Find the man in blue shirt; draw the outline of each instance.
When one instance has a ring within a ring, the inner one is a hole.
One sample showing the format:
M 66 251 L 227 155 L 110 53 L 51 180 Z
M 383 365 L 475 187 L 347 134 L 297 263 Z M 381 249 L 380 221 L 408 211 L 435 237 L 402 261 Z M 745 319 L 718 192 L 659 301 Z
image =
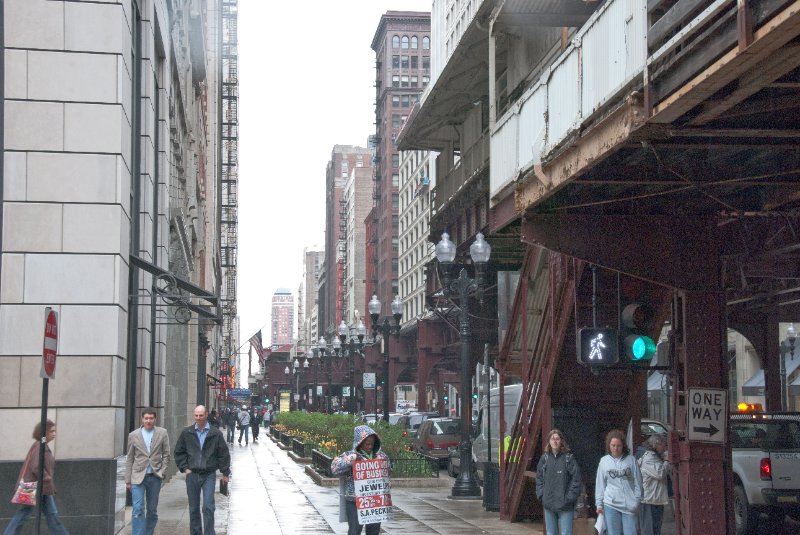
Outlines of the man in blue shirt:
M 222 480 L 227 483 L 230 476 L 230 454 L 222 433 L 208 423 L 208 413 L 205 406 L 199 405 L 194 410 L 195 424 L 183 429 L 177 441 L 174 457 L 179 470 L 186 475 L 186 485 L 189 507 L 191 535 L 215 535 L 214 524 L 216 473 L 218 469 L 223 475 Z M 200 503 L 201 490 L 203 499 L 202 504 L 202 522 Z
M 133 508 L 132 515 L 132 535 L 152 535 L 158 519 L 157 509 L 161 485 L 170 457 L 170 446 L 168 433 L 164 428 L 155 426 L 156 412 L 154 408 L 145 408 L 142 412 L 142 426 L 129 434 L 127 459 L 125 479 L 127 487 L 131 492 Z

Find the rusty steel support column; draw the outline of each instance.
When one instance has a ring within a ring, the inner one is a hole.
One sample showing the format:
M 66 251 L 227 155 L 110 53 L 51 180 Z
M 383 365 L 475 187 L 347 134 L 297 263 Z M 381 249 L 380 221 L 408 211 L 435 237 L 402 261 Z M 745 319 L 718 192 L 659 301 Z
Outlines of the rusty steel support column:
M 780 359 L 784 358 L 780 354 L 780 341 L 779 320 L 774 310 L 773 313 L 766 316 L 762 326 L 763 342 L 762 340 L 763 353 L 758 353 L 762 360 L 762 367 L 764 371 L 765 387 L 765 400 L 766 404 L 765 411 L 777 411 L 788 410 L 782 404 L 782 388 Z
M 687 440 L 688 392 L 690 388 L 727 388 L 726 331 L 724 295 L 720 289 L 710 288 L 706 291 L 677 291 L 673 307 L 673 338 L 676 344 L 676 361 L 673 365 L 676 395 L 674 399 L 675 428 L 670 437 L 670 456 L 675 465 L 676 534 L 687 535 L 697 533 L 720 534 L 733 533 L 733 511 L 731 493 L 730 451 L 725 443 L 691 442 Z M 714 258 L 702 259 L 711 263 L 715 262 Z

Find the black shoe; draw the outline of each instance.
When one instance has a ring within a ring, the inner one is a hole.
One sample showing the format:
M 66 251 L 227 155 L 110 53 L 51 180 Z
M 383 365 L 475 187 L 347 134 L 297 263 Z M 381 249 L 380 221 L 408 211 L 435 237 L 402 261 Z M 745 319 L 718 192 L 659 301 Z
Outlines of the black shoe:
M 238 444 L 241 445 L 241 440 L 240 441 L 239 439 Z

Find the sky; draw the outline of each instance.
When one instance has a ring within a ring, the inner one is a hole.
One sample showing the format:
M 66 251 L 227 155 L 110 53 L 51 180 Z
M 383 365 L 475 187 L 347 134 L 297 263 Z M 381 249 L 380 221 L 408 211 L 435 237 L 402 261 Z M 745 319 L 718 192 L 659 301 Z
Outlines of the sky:
M 325 168 L 335 144 L 366 146 L 368 136 L 375 133 L 374 52 L 370 47 L 381 16 L 387 11 L 430 11 L 432 0 L 316 0 L 301 3 L 258 0 L 239 0 L 238 37 L 239 41 L 239 213 L 237 279 L 237 304 L 240 320 L 241 352 L 247 353 L 247 340 L 261 328 L 265 347 L 270 343 L 270 304 L 273 293 L 279 288 L 290 288 L 296 300 L 302 277 L 304 248 L 316 246 L 321 250 L 324 243 L 325 197 Z

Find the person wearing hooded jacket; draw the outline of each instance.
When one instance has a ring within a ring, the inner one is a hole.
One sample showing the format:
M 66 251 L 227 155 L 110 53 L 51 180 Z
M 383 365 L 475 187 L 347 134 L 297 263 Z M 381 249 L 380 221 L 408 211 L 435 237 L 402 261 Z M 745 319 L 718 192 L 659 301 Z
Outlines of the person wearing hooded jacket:
M 335 457 L 331 464 L 331 472 L 340 478 L 339 490 L 340 494 L 340 508 L 339 521 L 348 523 L 348 535 L 360 535 L 364 526 L 359 524 L 355 498 L 355 488 L 352 469 L 353 462 L 366 459 L 388 459 L 388 457 L 381 449 L 380 439 L 376 432 L 368 426 L 362 425 L 355 428 L 352 450 L 347 451 Z M 380 523 L 366 524 L 366 535 L 378 535 L 380 531 Z
M 637 514 L 642 498 L 642 479 L 636 459 L 629 451 L 625 443 L 625 434 L 619 430 L 612 430 L 607 434 L 605 443 L 607 454 L 601 458 L 597 471 L 595 493 L 596 506 L 598 515 L 603 515 L 605 525 L 608 535 L 637 535 Z
M 559 531 L 561 535 L 572 535 L 572 529 L 576 503 L 581 491 L 581 477 L 579 468 L 561 431 L 557 429 L 552 429 L 549 434 L 545 450 L 538 463 L 536 475 L 536 495 L 544 508 L 546 535 L 557 535 Z

